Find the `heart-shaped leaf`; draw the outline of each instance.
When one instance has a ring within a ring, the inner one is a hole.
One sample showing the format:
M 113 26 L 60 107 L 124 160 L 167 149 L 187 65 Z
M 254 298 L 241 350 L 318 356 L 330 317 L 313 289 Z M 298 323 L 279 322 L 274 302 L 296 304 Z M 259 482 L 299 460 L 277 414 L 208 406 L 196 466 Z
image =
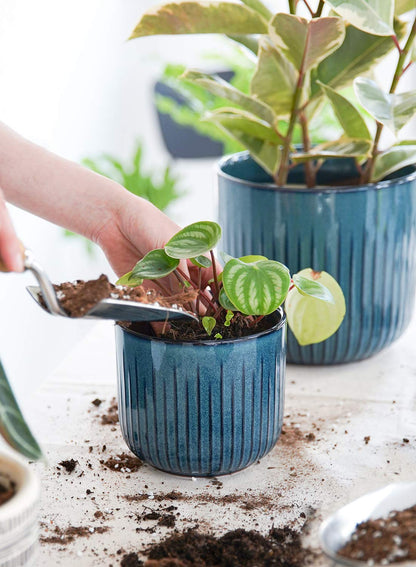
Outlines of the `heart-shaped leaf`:
M 378 155 L 375 162 L 375 166 L 372 181 L 378 181 L 383 179 L 392 173 L 406 166 L 412 165 L 416 164 L 416 141 L 413 141 L 413 144 L 409 143 L 403 143 L 393 146 L 388 150 Z
M 298 273 L 292 276 L 292 280 L 299 292 L 303 295 L 314 297 L 323 301 L 334 303 L 334 299 L 331 293 L 322 283 L 317 280 L 306 277 Z
M 319 298 L 313 297 L 309 295 L 301 294 L 296 287 L 292 288 L 289 292 L 285 304 L 288 324 L 300 345 L 307 345 L 323 341 L 336 332 L 343 320 L 345 313 L 345 301 L 344 296 L 340 287 L 334 278 L 325 272 L 315 272 L 309 268 L 301 271 L 297 275 L 315 282 L 321 283 L 331 294 L 333 298 L 333 302 L 323 301 Z
M 251 94 L 265 103 L 274 110 L 277 116 L 282 117 L 286 117 L 291 113 L 293 102 L 293 98 L 297 82 L 297 73 L 292 63 L 278 50 L 265 39 L 260 39 L 259 45 L 258 60 L 256 70 L 251 82 Z
M 261 101 L 247 95 L 243 93 L 218 76 L 206 74 L 197 71 L 189 70 L 183 74 L 181 78 L 204 88 L 210 93 L 230 101 L 239 106 L 244 110 L 263 120 L 272 125 L 276 122 L 277 118 L 271 107 Z
M 349 101 L 330 87 L 318 81 L 318 83 L 328 99 L 337 118 L 347 137 L 354 139 L 358 139 L 371 140 L 372 138 L 364 119 L 356 107 Z
M 217 223 L 209 221 L 200 221 L 187 226 L 174 235 L 166 244 L 164 249 L 167 255 L 172 258 L 181 259 L 193 258 L 202 255 L 211 250 L 215 247 L 221 236 L 221 228 Z
M 176 3 L 172 2 L 158 7 L 154 7 L 144 14 L 132 33 L 130 39 L 152 35 L 173 34 L 222 33 L 229 34 L 260 34 L 267 33 L 267 22 L 258 12 L 246 6 L 229 2 L 199 2 L 186 1 Z
M 265 260 L 268 260 L 268 258 L 264 256 L 260 255 L 247 255 L 237 258 L 241 261 L 245 263 L 252 263 Z
M 31 460 L 39 460 L 42 456 L 42 452 L 36 440 L 30 430 L 21 412 L 8 380 L 3 367 L 0 362 L 0 433 L 9 444 L 12 447 Z
M 295 66 L 297 70 L 307 71 L 316 66 L 338 48 L 343 43 L 345 35 L 345 27 L 341 18 L 335 17 L 322 17 L 310 20 L 284 13 L 277 13 L 269 25 L 269 33 L 277 48 L 282 50 Z
M 285 299 L 290 285 L 290 275 L 287 267 L 278 262 L 268 260 L 251 263 L 245 263 L 237 259 L 229 261 L 224 267 L 223 276 L 223 283 L 225 291 L 232 304 L 242 313 L 248 315 L 266 315 L 276 310 Z
M 361 77 L 354 79 L 354 88 L 359 101 L 362 105 L 376 120 L 389 128 L 393 133 L 397 133 L 416 113 L 416 91 L 412 91 L 398 94 L 393 94 L 385 93 L 372 79 Z
M 190 258 L 190 261 L 196 266 L 200 268 L 207 268 L 211 267 L 212 263 L 210 259 L 205 256 L 201 255 L 202 256 L 198 256 L 195 258 Z
M 210 337 L 214 329 L 216 325 L 216 319 L 212 317 L 206 316 L 205 315 L 202 319 L 202 324 L 205 330 Z
M 118 285 L 123 285 L 132 287 L 136 287 L 142 284 L 144 279 L 133 276 L 132 271 L 130 271 L 118 279 L 116 283 Z
M 167 255 L 163 249 L 155 249 L 146 254 L 135 266 L 132 271 L 132 278 L 145 279 L 156 279 L 164 277 L 168 275 L 178 267 L 179 261 Z
M 333 9 L 347 21 L 356 27 L 370 34 L 384 36 L 389 36 L 394 35 L 393 25 L 394 7 L 394 0 L 325 0 Z

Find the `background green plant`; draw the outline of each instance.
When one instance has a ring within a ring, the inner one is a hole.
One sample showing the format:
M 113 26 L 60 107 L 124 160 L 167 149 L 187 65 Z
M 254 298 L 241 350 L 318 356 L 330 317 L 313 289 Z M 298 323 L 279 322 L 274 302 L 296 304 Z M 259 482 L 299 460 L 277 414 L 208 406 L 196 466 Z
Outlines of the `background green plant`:
M 130 38 L 161 34 L 223 33 L 246 47 L 257 62 L 248 93 L 235 87 L 216 77 L 193 71 L 186 71 L 183 78 L 228 101 L 228 106 L 210 110 L 207 118 L 249 150 L 255 160 L 272 175 L 279 186 L 286 183 L 290 169 L 298 163 L 304 163 L 306 184 L 314 187 L 318 169 L 326 158 L 354 158 L 362 183 L 376 181 L 397 170 L 416 161 L 416 141 L 399 139 L 398 133 L 416 112 L 416 90 L 396 95 L 399 80 L 415 61 L 416 12 L 413 0 L 307 0 L 288 0 L 287 11 L 274 14 L 259 0 L 241 0 L 241 3 L 185 1 L 167 4 L 144 14 Z M 325 102 L 332 107 L 342 132 L 338 139 L 327 139 L 323 143 L 313 144 L 311 125 L 320 117 Z M 375 97 L 376 87 L 366 77 L 391 50 L 397 52 L 396 63 L 388 92 L 380 91 Z M 385 126 L 395 135 L 395 142 L 387 149 L 380 149 L 380 137 Z M 343 90 L 353 87 L 360 106 L 344 96 Z M 298 17 L 297 12 L 300 4 L 309 11 L 310 18 Z M 301 130 L 302 148 L 299 152 L 295 146 L 297 128 Z M 371 124 L 367 128 L 362 108 L 371 116 Z M 412 21 L 408 22 L 402 16 L 413 9 Z

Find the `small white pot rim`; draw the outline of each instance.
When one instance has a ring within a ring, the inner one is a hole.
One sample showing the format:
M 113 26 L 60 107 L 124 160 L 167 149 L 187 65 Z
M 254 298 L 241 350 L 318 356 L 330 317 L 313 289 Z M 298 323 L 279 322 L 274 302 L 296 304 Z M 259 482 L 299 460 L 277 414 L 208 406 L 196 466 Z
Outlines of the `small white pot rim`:
M 0 522 L 13 516 L 21 516 L 28 509 L 35 505 L 39 497 L 40 489 L 40 484 L 38 476 L 35 471 L 31 469 L 28 463 L 21 456 L 7 452 L 1 449 L 0 454 L 0 474 L 3 474 L 10 478 L 16 485 L 16 494 L 8 501 L 0 506 Z

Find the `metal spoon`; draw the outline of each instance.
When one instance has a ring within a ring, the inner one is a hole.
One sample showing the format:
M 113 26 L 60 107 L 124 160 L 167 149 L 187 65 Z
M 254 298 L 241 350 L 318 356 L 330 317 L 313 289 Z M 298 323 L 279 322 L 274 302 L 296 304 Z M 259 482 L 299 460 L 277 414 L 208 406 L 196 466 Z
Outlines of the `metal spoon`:
M 416 482 L 404 482 L 389 485 L 382 489 L 369 493 L 346 505 L 322 523 L 319 534 L 322 548 L 325 554 L 336 563 L 354 567 L 362 567 L 366 562 L 348 559 L 339 555 L 338 551 L 348 542 L 357 525 L 363 521 L 385 517 L 392 511 L 401 511 L 416 504 Z M 415 562 L 401 562 L 399 566 L 411 565 L 415 566 Z
M 81 319 L 107 319 L 119 321 L 139 321 L 146 322 L 171 320 L 173 319 L 186 318 L 194 320 L 198 320 L 196 316 L 179 308 L 169 308 L 161 306 L 157 304 L 148 304 L 125 300 L 121 300 L 108 298 L 101 300 L 84 315 Z M 53 286 L 44 270 L 35 259 L 32 252 L 28 250 L 24 250 L 24 264 L 25 270 L 29 270 L 33 273 L 40 286 L 26 286 L 28 291 L 33 298 L 44 310 L 53 315 L 63 316 L 68 318 L 69 316 L 63 309 L 60 304 Z M 5 269 L 0 259 L 0 271 L 5 271 Z M 40 301 L 42 296 L 44 304 Z

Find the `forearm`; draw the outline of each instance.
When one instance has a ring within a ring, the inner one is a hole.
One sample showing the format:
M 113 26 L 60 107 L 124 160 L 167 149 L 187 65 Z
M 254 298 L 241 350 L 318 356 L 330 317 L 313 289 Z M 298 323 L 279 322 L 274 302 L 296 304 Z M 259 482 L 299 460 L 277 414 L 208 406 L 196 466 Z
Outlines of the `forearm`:
M 121 208 L 128 205 L 128 192 L 118 184 L 87 169 L 53 154 L 21 137 L 0 122 L 0 185 L 8 202 L 94 240 L 106 223 L 111 222 L 113 216 L 117 216 Z

